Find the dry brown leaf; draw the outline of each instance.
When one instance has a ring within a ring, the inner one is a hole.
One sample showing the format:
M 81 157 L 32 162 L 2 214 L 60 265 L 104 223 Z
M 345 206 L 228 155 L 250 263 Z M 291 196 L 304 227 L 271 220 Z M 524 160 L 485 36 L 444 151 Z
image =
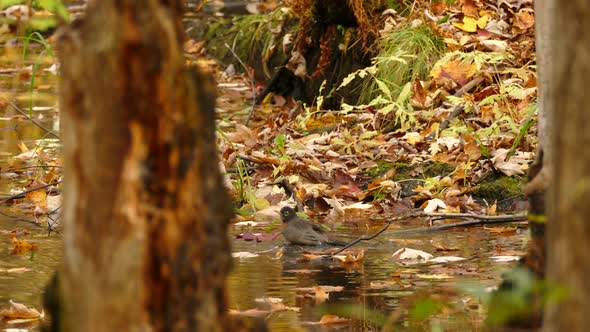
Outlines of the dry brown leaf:
M 45 188 L 25 193 L 25 196 L 32 204 L 44 210 L 47 206 L 47 194 Z M 26 189 L 31 189 L 43 186 L 46 184 L 38 181 L 33 181 Z
M 364 257 L 364 249 L 359 249 L 361 250 L 356 249 L 358 250 L 347 250 L 342 253 L 343 254 L 333 256 L 333 258 L 335 258 L 339 260 L 344 263 L 353 263 L 361 261 Z
M 445 78 L 449 78 L 461 86 L 465 85 L 470 79 L 476 71 L 476 66 L 473 64 L 465 64 L 460 61 L 450 61 L 440 66 L 436 67 L 432 70 L 430 74 L 433 78 L 438 79 Z
M 301 308 L 297 307 L 293 307 L 287 306 L 285 304 L 281 303 L 272 303 L 270 304 L 271 308 L 271 312 L 290 311 L 299 312 Z
M 10 308 L 6 309 L 0 310 L 0 316 L 11 319 L 22 319 L 39 318 L 43 315 L 34 308 L 30 308 L 22 304 L 9 300 Z
M 342 318 L 335 315 L 334 315 L 327 314 L 322 316 L 319 322 L 319 324 L 323 325 L 336 324 L 341 324 L 350 322 L 350 319 Z
M 13 236 L 11 239 L 14 246 L 13 250 L 14 250 L 19 253 L 29 250 L 34 250 L 38 248 L 37 244 L 35 244 L 25 240 L 20 240 Z
M 513 27 L 515 27 L 522 30 L 526 30 L 534 26 L 534 22 L 535 22 L 533 14 L 529 12 L 520 12 L 515 15 L 514 23 L 513 21 Z
M 228 313 L 231 315 L 237 315 L 247 317 L 257 317 L 269 314 L 271 312 L 267 310 L 251 309 L 244 311 L 237 310 L 233 309 L 229 309 Z
M 515 234 L 517 231 L 517 227 L 485 227 L 483 228 L 487 230 L 492 234 L 500 234 L 504 235 Z
M 315 286 L 314 288 L 315 292 L 315 296 L 314 297 L 316 301 L 317 304 L 322 303 L 326 301 L 329 297 L 329 293 L 324 290 L 321 286 Z

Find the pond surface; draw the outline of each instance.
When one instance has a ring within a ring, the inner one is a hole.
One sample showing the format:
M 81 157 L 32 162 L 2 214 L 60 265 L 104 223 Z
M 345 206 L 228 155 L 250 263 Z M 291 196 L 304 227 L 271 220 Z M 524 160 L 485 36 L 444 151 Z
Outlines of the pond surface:
M 521 230 L 506 236 L 490 235 L 490 231 L 481 227 L 468 229 L 410 235 L 395 239 L 390 237 L 387 231 L 371 241 L 358 244 L 365 250 L 364 260 L 356 263 L 347 264 L 331 260 L 308 260 L 303 258 L 302 248 L 295 246 L 283 246 L 283 240 L 257 243 L 238 240 L 234 241 L 234 252 L 258 253 L 258 257 L 236 259 L 234 269 L 229 278 L 230 308 L 242 311 L 250 309 L 268 310 L 270 306 L 262 302 L 266 298 L 281 299 L 285 306 L 299 308 L 299 311 L 277 311 L 262 315 L 273 331 L 309 330 L 314 331 L 332 330 L 337 327 L 353 331 L 378 330 L 373 314 L 378 313 L 387 316 L 400 311 L 400 305 L 417 293 L 442 294 L 471 285 L 481 288 L 495 286 L 499 283 L 501 273 L 511 267 L 514 263 L 496 263 L 489 257 L 508 253 L 515 254 L 522 250 L 524 239 Z M 429 325 L 462 330 L 472 330 L 481 327 L 485 314 L 477 298 L 462 293 L 449 301 L 465 300 L 463 311 L 437 315 L 419 326 L 430 331 Z M 396 250 L 405 247 L 422 250 L 437 256 L 459 256 L 467 259 L 458 262 L 438 264 L 421 264 L 406 266 L 396 263 L 391 257 Z M 337 232 L 347 240 L 372 234 L 380 228 L 381 224 L 374 225 L 368 229 L 366 220 L 344 222 L 344 229 Z M 352 315 L 358 318 L 344 325 L 314 325 L 326 314 L 333 314 L 344 318 Z M 341 286 L 343 290 L 331 292 L 328 299 L 320 304 L 313 296 L 313 286 Z M 415 221 L 405 224 L 403 228 L 424 227 L 424 221 Z M 246 229 L 242 227 L 235 227 L 232 232 L 235 236 Z M 263 232 L 262 228 L 247 229 L 252 232 Z M 434 248 L 454 249 L 448 252 L 438 251 Z M 276 256 L 282 249 L 282 257 Z M 392 230 L 400 225 L 391 225 Z M 405 304 L 405 309 L 411 309 Z
M 485 287 L 494 286 L 499 283 L 501 273 L 514 264 L 493 262 L 489 257 L 507 253 L 519 253 L 525 240 L 522 230 L 507 236 L 490 235 L 490 230 L 477 227 L 470 229 L 408 235 L 401 239 L 391 239 L 387 231 L 371 241 L 358 244 L 366 250 L 363 261 L 351 264 L 328 260 L 307 260 L 303 258 L 303 248 L 296 246 L 285 246 L 282 239 L 257 243 L 234 238 L 232 252 L 257 253 L 258 257 L 234 259 L 234 266 L 228 280 L 230 308 L 241 311 L 256 309 L 260 311 L 257 316 L 266 321 L 272 331 L 326 331 L 331 330 L 356 331 L 377 330 L 374 313 L 387 316 L 407 304 L 407 300 L 424 291 L 430 294 L 445 294 L 469 284 Z M 2 217 L 0 221 L 0 230 L 26 229 L 31 233 L 24 237 L 38 245 L 38 250 L 15 255 L 9 236 L 0 236 L 0 306 L 6 307 L 9 300 L 40 308 L 43 288 L 58 266 L 62 255 L 61 236 L 57 234 L 48 235 L 44 228 Z M 463 312 L 441 313 L 419 325 L 428 330 L 430 325 L 472 330 L 480 327 L 485 316 L 478 299 L 466 294 L 461 294 L 452 299 L 464 301 Z M 403 246 L 423 250 L 437 256 L 461 256 L 467 260 L 442 264 L 421 264 L 404 266 L 394 262 L 390 255 Z M 365 231 L 358 231 L 356 226 L 367 226 L 366 221 L 347 221 L 338 233 L 340 238 L 347 240 L 362 235 L 372 234 L 381 225 L 376 225 Z M 332 314 L 342 317 L 351 316 L 351 311 L 356 319 L 341 325 L 317 325 L 324 314 Z M 340 286 L 343 290 L 330 292 L 329 298 L 323 302 L 314 298 L 313 286 Z M 299 309 L 269 312 L 269 302 L 280 299 L 285 306 Z M 233 227 L 230 232 L 234 237 L 244 231 L 263 232 L 262 227 Z M 420 220 L 405 224 L 404 228 L 419 227 L 424 224 Z M 457 249 L 451 252 L 437 252 L 435 246 Z M 13 269 L 27 268 L 27 272 L 6 272 Z M 276 254 L 282 250 L 282 257 Z

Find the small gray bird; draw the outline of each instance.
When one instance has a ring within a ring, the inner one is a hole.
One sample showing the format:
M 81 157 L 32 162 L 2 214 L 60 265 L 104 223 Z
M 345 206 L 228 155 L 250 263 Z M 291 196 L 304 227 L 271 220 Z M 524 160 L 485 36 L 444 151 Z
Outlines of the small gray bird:
M 302 218 L 297 215 L 294 209 L 288 206 L 284 206 L 280 211 L 281 219 L 286 225 L 282 232 L 283 235 L 287 242 L 297 245 L 303 245 L 312 246 L 323 245 L 344 246 L 348 244 L 342 241 L 331 239 L 326 235 L 326 230 L 321 225 L 313 223 Z

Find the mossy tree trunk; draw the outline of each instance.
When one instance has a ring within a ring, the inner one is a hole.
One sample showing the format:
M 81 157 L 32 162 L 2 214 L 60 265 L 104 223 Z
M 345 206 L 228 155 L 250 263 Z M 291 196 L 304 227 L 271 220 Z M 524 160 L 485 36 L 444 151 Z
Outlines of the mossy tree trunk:
M 554 90 L 549 103 L 549 109 L 552 114 L 555 135 L 552 136 L 553 182 L 550 191 L 549 202 L 548 245 L 547 278 L 568 289 L 566 300 L 547 305 L 544 327 L 544 331 L 586 331 L 590 329 L 590 284 L 588 280 L 590 273 L 590 221 L 588 217 L 590 213 L 590 153 L 586 153 L 590 144 L 590 104 L 588 100 L 587 84 L 590 79 L 590 35 L 578 33 L 590 30 L 590 22 L 587 18 L 590 13 L 588 2 L 583 0 L 573 0 L 559 3 L 551 14 L 554 18 L 553 30 L 554 40 L 554 60 L 549 70 L 551 74 L 551 84 Z
M 180 20 L 184 2 L 180 0 L 162 1 L 103 0 L 90 2 L 86 18 L 70 25 L 59 42 L 62 63 L 60 93 L 65 176 L 64 194 L 65 244 L 64 265 L 59 278 L 61 306 L 54 319 L 60 331 L 210 331 L 227 330 L 225 280 L 230 264 L 227 224 L 231 214 L 230 202 L 224 191 L 216 158 L 214 112 L 215 86 L 211 78 L 195 69 L 187 71 L 182 51 L 183 30 Z

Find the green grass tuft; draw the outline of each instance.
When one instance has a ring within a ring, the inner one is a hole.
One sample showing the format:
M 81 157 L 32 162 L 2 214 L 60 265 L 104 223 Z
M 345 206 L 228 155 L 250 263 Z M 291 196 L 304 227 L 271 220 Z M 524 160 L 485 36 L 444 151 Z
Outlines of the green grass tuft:
M 424 26 L 413 28 L 407 26 L 403 26 L 386 37 L 380 40 L 379 45 L 381 50 L 376 58 L 377 71 L 374 77 L 386 84 L 394 96 L 397 96 L 405 84 L 417 78 L 424 80 L 433 66 L 445 49 L 442 39 L 434 34 L 431 30 Z M 360 103 L 366 103 L 379 95 L 381 91 L 374 80 L 370 78 L 363 84 Z

